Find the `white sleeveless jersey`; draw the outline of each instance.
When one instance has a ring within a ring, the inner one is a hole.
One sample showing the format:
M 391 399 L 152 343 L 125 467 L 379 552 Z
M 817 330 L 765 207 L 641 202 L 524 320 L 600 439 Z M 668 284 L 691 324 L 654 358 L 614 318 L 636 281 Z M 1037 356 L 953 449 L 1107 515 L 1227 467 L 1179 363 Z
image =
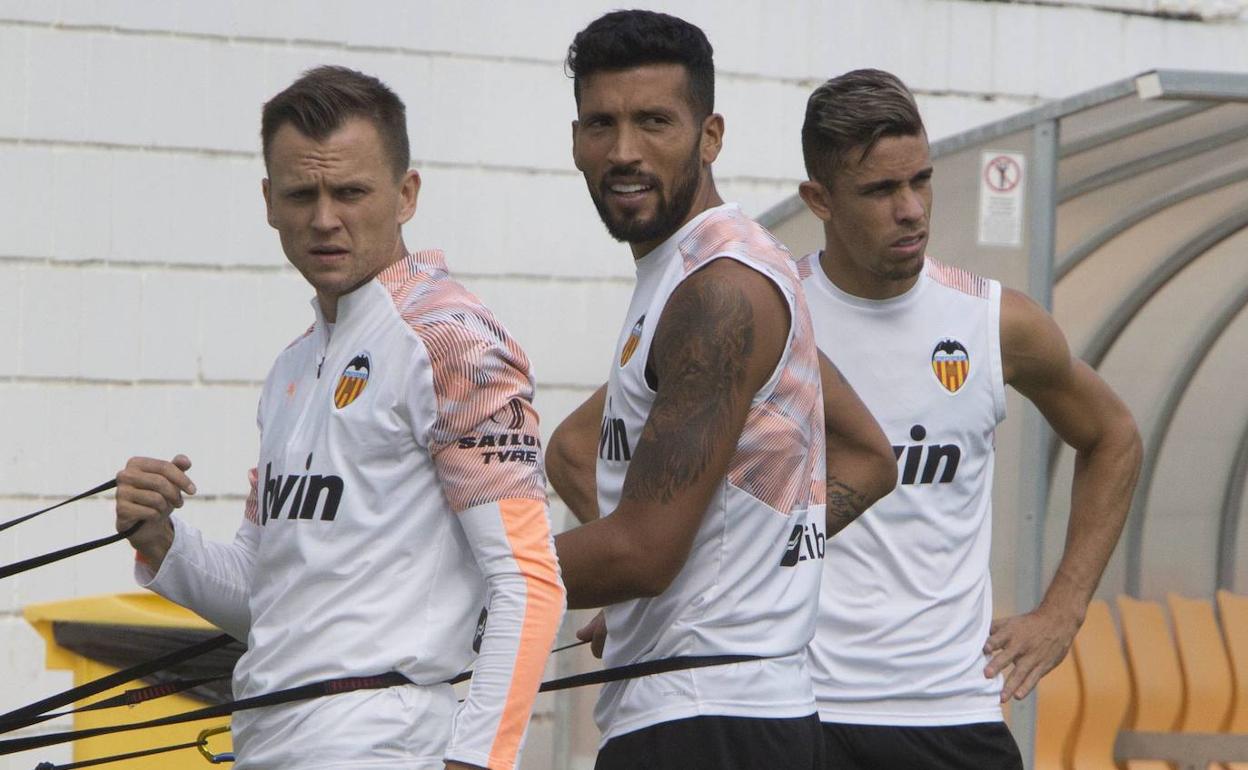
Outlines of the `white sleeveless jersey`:
M 817 353 L 809 317 L 791 256 L 766 230 L 741 214 L 734 204 L 705 211 L 637 263 L 637 282 L 612 362 L 597 462 L 598 503 L 605 516 L 617 508 L 632 454 L 656 397 L 644 376 L 655 327 L 671 294 L 690 274 L 719 258 L 733 259 L 768 277 L 786 298 L 792 320 L 787 345 L 774 374 L 754 398 L 728 471 L 707 507 L 687 561 L 668 589 L 658 597 L 625 601 L 605 608 L 608 631 L 604 660 L 608 666 L 686 655 L 752 654 L 768 660 L 682 671 L 608 684 L 603 689 L 595 714 L 604 740 L 661 722 L 702 715 L 784 718 L 812 715 L 814 706 L 805 648 L 813 635 L 824 540 L 825 457 Z
M 332 336 L 315 299 L 316 325 L 279 355 L 262 390 L 258 415 L 262 445 L 245 516 L 232 545 L 205 543 L 188 523 L 176 520 L 174 544 L 155 577 L 140 564 L 139 581 L 203 615 L 248 644 L 234 672 L 234 695 L 243 698 L 324 679 L 401 672 L 419 686 L 353 693 L 240 713 L 233 718 L 240 768 L 442 767 L 443 756 L 490 768 L 513 768 L 546 659 L 562 614 L 563 595 L 551 538 L 528 359 L 490 312 L 448 275 L 440 251 L 411 254 L 339 300 Z M 446 680 L 472 665 L 476 669 L 466 701 L 458 707 Z
M 983 650 L 992 617 L 989 565 L 995 427 L 1005 417 L 1005 399 L 999 341 L 1001 284 L 928 258 L 915 286 L 899 297 L 877 302 L 852 296 L 838 289 L 821 269 L 817 252 L 798 262 L 820 349 L 836 364 L 883 428 L 898 460 L 898 487 L 829 541 L 817 634 L 811 646 L 812 670 L 821 721 L 881 725 L 949 725 L 1001 720 L 1001 678 L 985 679 Z

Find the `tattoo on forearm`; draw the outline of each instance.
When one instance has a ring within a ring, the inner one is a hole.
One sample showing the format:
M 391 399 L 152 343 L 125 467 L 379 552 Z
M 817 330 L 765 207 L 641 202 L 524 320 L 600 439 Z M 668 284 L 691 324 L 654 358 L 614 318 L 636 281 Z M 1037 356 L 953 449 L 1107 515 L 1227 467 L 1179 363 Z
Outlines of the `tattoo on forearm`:
M 753 350 L 755 329 L 752 307 L 743 292 L 737 287 L 703 277 L 688 285 L 679 303 L 666 309 L 661 336 L 655 338 L 652 357 L 659 378 L 658 395 L 643 429 L 622 492 L 623 499 L 665 503 L 699 477 L 706 467 L 716 446 L 730 427 L 733 400 L 744 386 L 747 372 L 746 362 Z
M 830 476 L 827 481 L 827 516 L 830 530 L 835 523 L 839 523 L 838 530 L 846 526 L 858 517 L 868 506 L 868 499 L 866 495 L 838 479 Z

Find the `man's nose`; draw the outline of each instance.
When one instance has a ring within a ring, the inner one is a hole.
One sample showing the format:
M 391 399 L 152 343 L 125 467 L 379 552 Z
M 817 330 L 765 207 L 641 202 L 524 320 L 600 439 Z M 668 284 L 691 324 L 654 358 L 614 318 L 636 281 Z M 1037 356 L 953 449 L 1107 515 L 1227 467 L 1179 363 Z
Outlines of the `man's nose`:
M 330 231 L 339 227 L 341 223 L 337 213 L 335 203 L 330 195 L 320 195 L 315 206 L 312 225 L 314 229 L 322 231 Z
M 923 199 L 919 192 L 907 186 L 898 191 L 895 202 L 895 220 L 902 223 L 920 221 L 924 218 L 926 211 Z
M 613 139 L 608 151 L 607 160 L 612 166 L 621 166 L 625 167 L 638 164 L 641 160 L 640 142 L 636 131 L 627 125 L 622 125 L 615 131 Z

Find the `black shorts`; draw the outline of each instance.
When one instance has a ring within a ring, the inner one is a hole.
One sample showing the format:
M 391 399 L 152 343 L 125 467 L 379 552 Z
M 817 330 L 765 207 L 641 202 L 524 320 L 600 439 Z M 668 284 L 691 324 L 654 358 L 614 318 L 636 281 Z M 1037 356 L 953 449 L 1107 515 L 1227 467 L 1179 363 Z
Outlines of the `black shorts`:
M 817 713 L 806 717 L 787 719 L 775 719 L 717 716 L 702 716 L 665 722 L 611 738 L 598 753 L 595 770 L 779 770 L 823 770 L 822 743 Z
M 1023 763 L 1019 749 L 1007 727 L 1002 721 L 961 725 L 924 727 L 863 725 L 838 723 L 822 723 L 822 730 L 825 741 L 824 766 L 826 770 L 878 770 L 886 768 L 921 768 L 925 770 L 1023 770 Z

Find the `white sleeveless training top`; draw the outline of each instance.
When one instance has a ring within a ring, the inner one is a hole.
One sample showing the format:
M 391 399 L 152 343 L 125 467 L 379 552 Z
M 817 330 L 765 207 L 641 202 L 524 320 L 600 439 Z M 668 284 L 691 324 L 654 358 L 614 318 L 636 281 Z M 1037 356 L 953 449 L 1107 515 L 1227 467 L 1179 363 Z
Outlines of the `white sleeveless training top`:
M 828 542 L 817 634 L 810 651 L 820 717 L 823 722 L 912 726 L 965 724 L 1001 720 L 1001 678 L 986 679 L 983 651 L 992 616 L 989 562 L 995 427 L 1005 417 L 1005 398 L 999 341 L 1001 284 L 928 258 L 916 284 L 902 296 L 880 301 L 857 298 L 838 289 L 821 269 L 817 252 L 798 262 L 820 349 L 836 364 L 883 428 L 898 460 L 898 487 Z
M 825 459 L 817 353 L 810 320 L 790 253 L 766 231 L 730 204 L 705 211 L 636 263 L 637 282 L 612 361 L 597 461 L 598 503 L 605 516 L 616 510 L 634 449 L 656 396 L 644 377 L 654 331 L 670 295 L 685 278 L 716 259 L 728 257 L 771 279 L 786 300 L 792 320 L 785 350 L 770 380 L 756 393 L 729 469 L 707 507 L 687 561 L 668 589 L 658 597 L 625 601 L 605 608 L 608 632 L 604 660 L 608 667 L 674 656 L 748 654 L 765 660 L 673 672 L 608 684 L 603 689 L 594 715 L 606 742 L 609 738 L 659 723 L 701 715 L 782 718 L 804 717 L 815 712 L 805 649 L 814 632 L 824 539 Z

